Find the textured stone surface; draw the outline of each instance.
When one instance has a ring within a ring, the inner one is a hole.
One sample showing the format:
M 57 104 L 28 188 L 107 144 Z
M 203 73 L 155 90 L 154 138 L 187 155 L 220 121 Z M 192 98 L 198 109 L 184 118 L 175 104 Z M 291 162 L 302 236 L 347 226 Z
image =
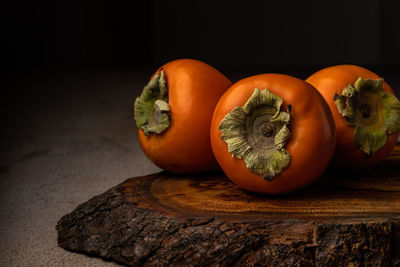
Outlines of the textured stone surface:
M 159 170 L 143 154 L 136 139 L 136 130 L 132 115 L 132 101 L 148 78 L 135 70 L 117 71 L 73 72 L 60 74 L 50 73 L 37 73 L 31 76 L 20 76 L 12 83 L 2 86 L 2 90 L 21 90 L 21 98 L 9 100 L 9 107 L 0 114 L 8 116 L 5 127 L 1 127 L 0 182 L 0 266 L 116 266 L 115 263 L 66 251 L 57 246 L 57 234 L 54 227 L 61 216 L 71 211 L 81 203 L 121 182 L 129 177 L 151 173 Z

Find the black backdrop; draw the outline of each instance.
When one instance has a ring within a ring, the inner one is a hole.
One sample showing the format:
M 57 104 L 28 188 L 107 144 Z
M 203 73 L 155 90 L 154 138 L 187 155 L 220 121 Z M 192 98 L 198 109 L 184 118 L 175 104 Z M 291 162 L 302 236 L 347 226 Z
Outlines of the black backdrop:
M 317 67 L 335 64 L 348 63 L 377 67 L 398 67 L 400 63 L 400 0 L 343 0 L 329 1 L 313 0 L 291 1 L 286 0 L 276 1 L 180 1 L 176 0 L 160 1 L 153 0 L 133 1 L 59 1 L 52 1 L 10 1 L 6 4 L 2 4 L 2 62 L 7 74 L 34 69 L 110 67 L 121 66 L 146 66 L 155 67 L 171 59 L 186 57 L 200 59 L 219 68 L 235 69 L 313 66 Z

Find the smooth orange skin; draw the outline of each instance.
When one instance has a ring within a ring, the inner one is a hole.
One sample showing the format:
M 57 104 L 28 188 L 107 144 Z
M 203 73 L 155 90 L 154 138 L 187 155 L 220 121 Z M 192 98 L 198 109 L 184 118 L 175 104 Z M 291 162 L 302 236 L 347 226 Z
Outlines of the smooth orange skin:
M 171 123 L 169 128 L 161 134 L 152 134 L 148 136 L 144 135 L 144 130 L 138 129 L 138 138 L 142 149 L 149 159 L 153 161 L 156 165 L 165 170 L 176 173 L 190 173 L 203 172 L 217 170 L 218 166 L 211 149 L 209 133 L 210 125 L 214 109 L 221 95 L 228 89 L 232 82 L 216 69 L 200 61 L 189 59 L 180 59 L 169 62 L 160 68 L 164 71 L 167 83 L 169 99 L 169 103 L 171 110 Z
M 210 133 L 212 146 L 215 157 L 228 178 L 242 188 L 250 191 L 268 194 L 277 194 L 289 192 L 302 187 L 316 180 L 326 168 L 333 154 L 335 146 L 335 128 L 333 119 L 328 106 L 320 94 L 309 84 L 299 79 L 290 76 L 279 74 L 263 74 L 246 78 L 234 84 L 221 98 L 214 112 Z M 291 156 L 290 164 L 271 181 L 264 180 L 261 176 L 249 170 L 242 159 L 234 158 L 228 150 L 227 144 L 221 138 L 221 132 L 217 129 L 224 116 L 237 106 L 243 106 L 253 92 L 254 88 L 267 89 L 282 98 L 284 102 L 284 111 L 288 104 L 292 105 L 291 115 L 292 119 L 291 136 L 287 143 L 286 148 Z
M 390 153 L 396 143 L 399 133 L 388 136 L 387 144 L 383 148 L 376 152 L 373 156 L 368 158 L 358 149 L 354 140 L 354 128 L 346 124 L 343 118 L 338 111 L 334 102 L 334 97 L 335 93 L 340 95 L 343 88 L 356 81 L 358 77 L 376 79 L 380 78 L 378 75 L 364 68 L 353 65 L 340 65 L 326 68 L 325 68 L 311 75 L 306 81 L 314 86 L 323 96 L 329 105 L 335 121 L 337 134 L 337 144 L 335 153 L 332 160 L 331 169 L 348 169 L 355 170 L 374 166 L 386 158 Z M 388 92 L 394 94 L 390 86 L 384 80 L 383 89 Z

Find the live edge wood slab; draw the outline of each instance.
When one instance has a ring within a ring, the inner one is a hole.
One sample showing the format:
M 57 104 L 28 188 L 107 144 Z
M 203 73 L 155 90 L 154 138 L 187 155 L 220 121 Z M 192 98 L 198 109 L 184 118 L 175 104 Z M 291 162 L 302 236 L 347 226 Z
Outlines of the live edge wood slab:
M 279 196 L 267 196 L 250 193 L 239 189 L 221 174 L 207 174 L 195 176 L 177 176 L 163 172 L 143 177 L 132 178 L 78 206 L 73 212 L 62 217 L 57 224 L 59 246 L 68 250 L 95 256 L 133 266 L 279 266 L 400 266 L 400 147 L 396 147 L 391 156 L 377 167 L 364 173 L 352 174 L 345 177 L 340 174 L 325 174 L 319 181 L 299 191 Z

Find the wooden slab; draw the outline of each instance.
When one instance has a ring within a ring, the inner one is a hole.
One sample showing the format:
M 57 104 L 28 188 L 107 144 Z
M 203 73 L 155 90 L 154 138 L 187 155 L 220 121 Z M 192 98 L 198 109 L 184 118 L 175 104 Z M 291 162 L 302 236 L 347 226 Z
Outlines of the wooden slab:
M 195 265 L 252 266 L 257 264 L 271 266 L 400 266 L 400 145 L 387 160 L 372 170 L 362 173 L 354 173 L 346 176 L 336 173 L 327 174 L 314 184 L 296 192 L 280 196 L 266 196 L 247 192 L 238 188 L 221 174 L 207 174 L 195 176 L 177 176 L 163 172 L 148 176 L 132 178 L 79 206 L 71 213 L 61 218 L 57 225 L 59 246 L 69 250 L 100 257 L 133 266 L 191 266 Z

